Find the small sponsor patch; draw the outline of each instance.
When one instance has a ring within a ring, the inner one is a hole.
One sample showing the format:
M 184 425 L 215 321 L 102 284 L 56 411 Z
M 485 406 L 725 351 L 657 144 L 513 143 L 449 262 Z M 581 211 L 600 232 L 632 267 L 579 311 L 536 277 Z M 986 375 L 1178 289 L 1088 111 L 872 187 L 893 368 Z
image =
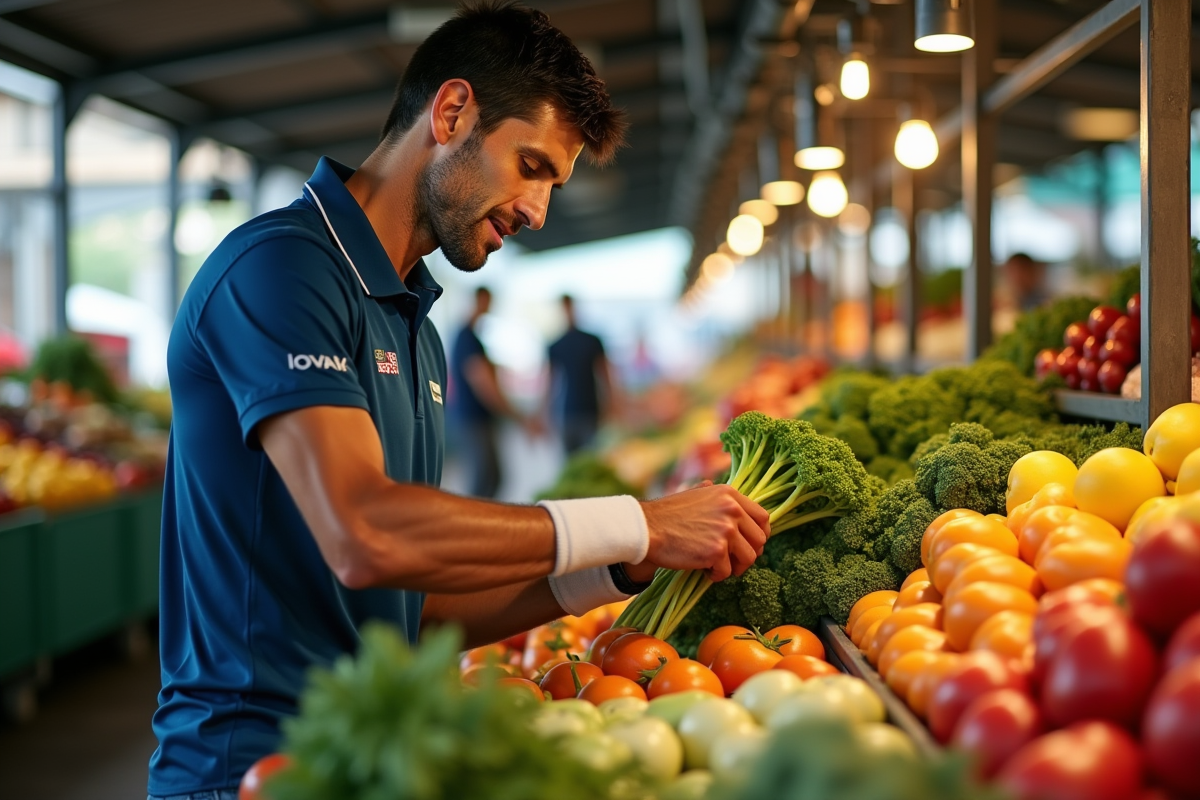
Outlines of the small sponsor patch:
M 382 374 L 398 375 L 399 371 L 398 367 L 397 354 L 393 352 L 376 349 L 374 354 L 377 365 L 378 372 Z
M 431 380 L 428 381 L 433 401 L 438 404 L 443 404 L 442 390 L 440 384 Z
M 344 372 L 348 372 L 347 358 L 334 356 L 306 354 L 288 354 L 288 369 L 304 371 L 311 368 Z

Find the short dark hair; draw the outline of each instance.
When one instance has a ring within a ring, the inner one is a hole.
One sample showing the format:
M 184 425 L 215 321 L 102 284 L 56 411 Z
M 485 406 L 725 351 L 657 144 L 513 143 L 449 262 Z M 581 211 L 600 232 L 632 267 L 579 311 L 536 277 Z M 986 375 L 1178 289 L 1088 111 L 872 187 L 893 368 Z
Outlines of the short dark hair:
M 400 81 L 381 137 L 385 141 L 410 130 L 444 82 L 458 78 L 470 83 L 479 106 L 481 133 L 489 133 L 510 117 L 534 122 L 545 105 L 551 105 L 581 132 L 591 160 L 597 164 L 608 164 L 622 143 L 626 125 L 621 111 L 613 108 L 603 82 L 596 74 L 591 64 L 566 35 L 550 24 L 546 13 L 516 5 L 512 0 L 484 0 L 464 5 L 454 17 L 439 27 L 417 48 Z
M 492 294 L 489 288 L 485 286 L 478 286 L 475 291 L 476 300 L 487 299 L 491 299 Z
M 574 298 L 569 294 L 563 294 L 560 299 L 561 304 L 565 307 L 573 307 L 574 303 Z

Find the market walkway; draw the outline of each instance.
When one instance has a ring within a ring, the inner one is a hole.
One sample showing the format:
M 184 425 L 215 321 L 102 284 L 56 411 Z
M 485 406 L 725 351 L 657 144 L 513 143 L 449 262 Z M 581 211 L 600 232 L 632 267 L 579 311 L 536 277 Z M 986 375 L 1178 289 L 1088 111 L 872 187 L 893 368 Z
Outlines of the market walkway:
M 148 656 L 132 663 L 120 656 L 110 644 L 91 647 L 55 664 L 55 680 L 39 695 L 39 712 L 34 720 L 22 726 L 0 725 L 0 797 L 24 800 L 145 800 L 148 761 L 156 743 L 149 726 L 159 684 L 156 646 Z

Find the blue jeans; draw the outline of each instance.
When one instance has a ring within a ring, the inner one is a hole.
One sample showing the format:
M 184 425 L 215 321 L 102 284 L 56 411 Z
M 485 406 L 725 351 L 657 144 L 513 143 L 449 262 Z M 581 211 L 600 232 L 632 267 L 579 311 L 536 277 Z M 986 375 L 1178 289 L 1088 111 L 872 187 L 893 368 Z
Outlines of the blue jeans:
M 208 790 L 192 794 L 165 796 L 148 796 L 146 800 L 237 800 L 238 790 Z

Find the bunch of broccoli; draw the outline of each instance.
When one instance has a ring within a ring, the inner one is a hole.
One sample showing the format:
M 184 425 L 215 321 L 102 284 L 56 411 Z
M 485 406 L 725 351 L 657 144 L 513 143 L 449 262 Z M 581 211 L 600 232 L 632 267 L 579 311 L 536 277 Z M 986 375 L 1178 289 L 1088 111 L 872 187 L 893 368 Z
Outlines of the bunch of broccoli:
M 593 452 L 582 452 L 571 457 L 564 466 L 554 485 L 545 489 L 537 496 L 538 500 L 586 498 L 619 495 L 627 495 L 640 496 L 641 492 L 628 484 L 619 477 L 613 468 L 604 462 Z

